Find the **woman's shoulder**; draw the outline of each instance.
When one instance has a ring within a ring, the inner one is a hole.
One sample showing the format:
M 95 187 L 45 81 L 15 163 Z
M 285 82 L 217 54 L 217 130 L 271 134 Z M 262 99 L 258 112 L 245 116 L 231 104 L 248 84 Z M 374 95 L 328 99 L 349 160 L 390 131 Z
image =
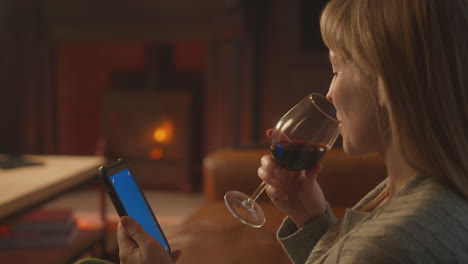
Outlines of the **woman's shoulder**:
M 361 259 L 386 260 L 395 263 L 405 262 L 424 263 L 443 263 L 457 261 L 468 262 L 468 202 L 448 187 L 433 179 L 418 176 L 401 190 L 392 200 L 372 213 L 342 240 L 342 249 L 354 252 L 351 256 L 357 260 Z
M 407 221 L 412 221 L 417 222 L 421 225 L 424 224 L 428 228 L 433 228 L 438 229 L 445 224 L 450 224 L 452 228 L 458 226 L 467 229 L 463 231 L 468 232 L 468 201 L 454 190 L 436 179 L 419 175 L 413 177 L 387 205 L 382 208 L 380 212 L 376 214 L 376 219 L 383 218 L 388 219 L 395 218 L 398 224 Z M 430 225 L 432 222 L 435 226 Z
M 443 217 L 465 218 L 468 220 L 468 200 L 451 188 L 440 181 L 434 178 L 421 175 L 416 175 L 405 184 L 397 195 L 392 200 L 388 205 L 388 210 L 382 210 L 387 213 L 396 210 L 405 216 L 405 212 L 417 216 L 425 217 L 438 216 Z M 468 226 L 468 221 L 466 223 Z
M 434 259 L 462 259 L 466 261 L 468 257 L 468 201 L 450 188 L 435 179 L 422 176 L 415 176 L 391 201 L 381 208 L 372 218 L 368 220 L 366 225 L 362 225 L 362 230 L 358 231 L 356 235 L 369 234 L 367 241 L 371 244 L 381 243 L 388 247 L 393 247 L 396 251 L 426 254 Z

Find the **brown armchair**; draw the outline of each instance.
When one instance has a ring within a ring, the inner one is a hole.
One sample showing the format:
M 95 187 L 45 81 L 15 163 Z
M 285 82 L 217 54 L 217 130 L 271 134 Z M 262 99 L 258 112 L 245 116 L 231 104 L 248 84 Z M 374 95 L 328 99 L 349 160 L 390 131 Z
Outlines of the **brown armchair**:
M 334 207 L 349 207 L 353 205 L 377 184 L 385 178 L 386 172 L 383 161 L 379 155 L 375 154 L 364 156 L 350 156 L 345 153 L 339 148 L 335 148 L 330 150 L 321 162 L 325 168 L 320 172 L 318 180 L 326 196 L 329 203 Z M 271 153 L 266 149 L 224 149 L 211 153 L 205 157 L 203 167 L 204 189 L 204 193 L 206 200 L 210 202 L 222 200 L 226 191 L 233 190 L 238 190 L 248 194 L 252 193 L 261 182 L 257 175 L 257 170 L 260 165 L 260 158 L 264 155 L 268 155 Z M 264 200 L 268 199 L 267 195 L 262 195 L 259 199 Z

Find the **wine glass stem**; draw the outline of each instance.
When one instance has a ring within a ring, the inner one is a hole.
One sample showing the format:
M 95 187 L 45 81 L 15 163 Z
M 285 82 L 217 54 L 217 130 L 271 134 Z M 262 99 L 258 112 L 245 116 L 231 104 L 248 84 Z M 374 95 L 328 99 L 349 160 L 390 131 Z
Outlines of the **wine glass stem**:
M 266 183 L 264 182 L 262 182 L 257 188 L 251 196 L 246 200 L 246 204 L 249 206 L 252 206 L 253 204 L 263 192 L 264 191 L 266 187 Z

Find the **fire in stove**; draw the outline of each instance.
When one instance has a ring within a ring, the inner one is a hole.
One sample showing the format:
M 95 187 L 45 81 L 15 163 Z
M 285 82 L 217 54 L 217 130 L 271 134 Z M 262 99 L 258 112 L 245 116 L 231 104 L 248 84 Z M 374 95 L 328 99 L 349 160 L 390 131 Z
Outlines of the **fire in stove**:
M 149 153 L 150 159 L 155 160 L 159 160 L 165 157 L 166 154 L 164 148 L 165 145 L 169 145 L 172 143 L 174 135 L 174 122 L 170 117 L 166 117 L 160 122 L 156 125 L 153 134 L 153 138 L 156 145 L 152 147 Z

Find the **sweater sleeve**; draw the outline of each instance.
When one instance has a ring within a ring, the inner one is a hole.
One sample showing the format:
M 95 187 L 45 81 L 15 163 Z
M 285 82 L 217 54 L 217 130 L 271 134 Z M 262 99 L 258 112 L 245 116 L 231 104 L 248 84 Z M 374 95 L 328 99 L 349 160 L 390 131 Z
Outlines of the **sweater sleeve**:
M 277 233 L 277 238 L 290 258 L 295 263 L 305 263 L 311 252 L 317 243 L 328 230 L 332 226 L 336 223 L 336 219 L 328 203 L 325 212 L 323 215 L 314 218 L 305 224 L 302 228 L 298 229 L 295 224 L 290 218 L 286 218 Z

